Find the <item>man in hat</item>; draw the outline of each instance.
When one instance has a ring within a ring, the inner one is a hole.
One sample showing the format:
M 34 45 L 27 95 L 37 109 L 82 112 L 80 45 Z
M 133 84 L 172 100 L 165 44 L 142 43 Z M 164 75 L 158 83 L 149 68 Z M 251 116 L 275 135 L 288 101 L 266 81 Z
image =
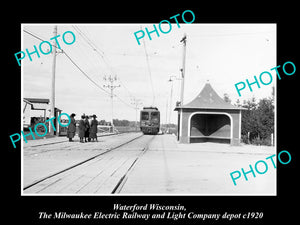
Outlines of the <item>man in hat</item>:
M 91 120 L 90 133 L 90 137 L 92 140 L 93 142 L 96 138 L 97 143 L 98 142 L 97 137 L 97 129 L 98 121 L 96 120 L 97 116 L 95 114 L 92 116 L 93 118 L 92 122 Z
M 73 112 L 70 116 L 71 120 L 69 125 L 67 129 L 67 138 L 69 138 L 69 142 L 73 142 L 72 138 L 74 138 L 76 131 L 76 122 L 74 117 L 76 116 Z
M 78 135 L 80 139 L 80 142 L 83 143 L 84 143 L 83 138 L 84 140 L 85 133 L 85 129 L 86 129 L 85 125 L 85 121 L 84 120 L 86 116 L 84 114 L 81 116 L 81 120 L 79 121 L 79 125 L 78 127 L 79 131 Z
M 86 142 L 90 141 L 89 132 L 90 134 L 90 129 L 89 116 L 86 116 L 84 121 L 85 125 L 85 135 L 84 133 L 85 142 Z

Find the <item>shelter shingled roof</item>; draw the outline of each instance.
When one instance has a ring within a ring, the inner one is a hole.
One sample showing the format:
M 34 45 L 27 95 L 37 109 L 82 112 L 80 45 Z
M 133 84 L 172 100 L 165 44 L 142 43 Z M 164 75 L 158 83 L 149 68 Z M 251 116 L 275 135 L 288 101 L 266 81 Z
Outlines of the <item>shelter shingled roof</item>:
M 186 104 L 182 106 L 178 106 L 174 109 L 177 110 L 181 108 L 186 109 L 227 109 L 242 110 L 243 108 L 238 107 L 224 101 L 216 92 L 209 83 L 206 83 L 204 87 L 201 91 L 196 97 L 196 98 L 187 104 Z

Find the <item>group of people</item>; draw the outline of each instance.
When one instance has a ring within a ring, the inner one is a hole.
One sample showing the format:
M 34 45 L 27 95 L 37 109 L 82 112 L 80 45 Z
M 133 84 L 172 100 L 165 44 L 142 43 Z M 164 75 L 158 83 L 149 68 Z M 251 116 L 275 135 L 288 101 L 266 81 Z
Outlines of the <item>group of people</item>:
M 93 141 L 98 141 L 97 138 L 97 129 L 98 121 L 96 120 L 97 116 L 94 114 L 92 117 L 94 118 L 90 121 L 92 122 L 89 122 L 89 116 L 87 116 L 83 114 L 81 117 L 81 119 L 79 122 L 78 130 L 78 134 L 81 143 Z M 70 115 L 71 121 L 67 129 L 67 138 L 69 138 L 69 141 L 72 142 L 76 132 L 76 125 L 75 116 L 77 116 L 73 113 Z

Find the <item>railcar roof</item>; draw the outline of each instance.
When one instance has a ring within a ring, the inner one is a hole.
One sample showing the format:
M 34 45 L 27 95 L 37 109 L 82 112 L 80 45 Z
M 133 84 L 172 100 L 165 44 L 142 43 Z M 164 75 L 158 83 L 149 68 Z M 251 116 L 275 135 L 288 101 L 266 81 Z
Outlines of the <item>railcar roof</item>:
M 143 107 L 143 110 L 141 111 L 146 111 L 149 110 L 147 111 L 151 110 L 149 111 L 153 110 L 158 111 L 158 108 L 156 107 Z

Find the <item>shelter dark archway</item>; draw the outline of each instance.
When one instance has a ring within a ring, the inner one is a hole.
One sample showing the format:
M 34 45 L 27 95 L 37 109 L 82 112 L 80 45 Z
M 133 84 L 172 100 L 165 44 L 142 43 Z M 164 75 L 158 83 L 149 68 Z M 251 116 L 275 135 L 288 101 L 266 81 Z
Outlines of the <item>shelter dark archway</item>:
M 213 142 L 229 143 L 233 145 L 237 145 L 240 143 L 241 127 L 241 112 L 242 108 L 234 106 L 229 103 L 224 101 L 214 90 L 210 84 L 206 83 L 204 87 L 194 100 L 187 104 L 182 106 L 178 106 L 174 109 L 178 112 L 178 139 L 180 143 L 188 143 L 212 141 Z
M 224 143 L 230 143 L 231 135 L 232 137 L 231 124 L 231 118 L 229 115 L 223 114 L 212 114 L 200 113 L 196 113 L 192 115 L 191 114 L 190 123 L 189 133 L 191 143 L 198 142 L 205 142 L 210 141 Z

